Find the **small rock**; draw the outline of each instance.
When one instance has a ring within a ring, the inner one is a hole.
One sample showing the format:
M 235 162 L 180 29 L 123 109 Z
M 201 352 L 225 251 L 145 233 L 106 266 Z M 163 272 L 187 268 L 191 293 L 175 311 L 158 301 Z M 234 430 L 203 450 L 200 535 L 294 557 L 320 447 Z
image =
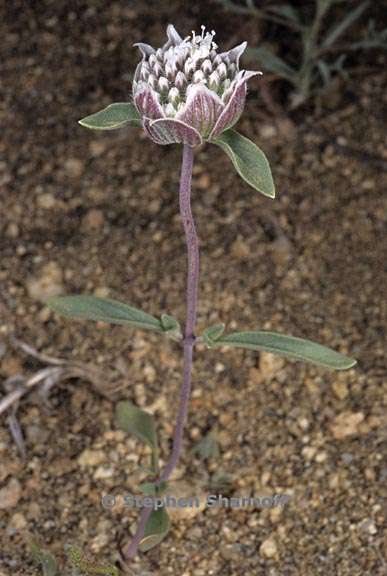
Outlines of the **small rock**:
M 183 499 L 186 501 L 191 498 L 196 497 L 199 499 L 199 506 L 194 505 L 180 506 L 168 506 L 168 513 L 172 520 L 189 520 L 194 518 L 204 510 L 206 505 L 206 496 L 199 487 L 184 481 L 176 481 L 168 487 L 165 493 L 165 497 L 169 496 L 176 499 Z M 194 500 L 193 504 L 195 504 Z
M 15 507 L 18 503 L 21 497 L 22 493 L 22 488 L 20 483 L 17 479 L 13 478 L 0 490 L 0 509 L 6 509 Z
M 102 210 L 96 209 L 91 209 L 84 217 L 82 221 L 82 225 L 83 229 L 90 232 L 99 230 L 103 228 L 104 222 L 104 215 Z
M 371 535 L 375 535 L 378 531 L 376 526 L 373 520 L 371 519 L 364 519 L 360 524 L 360 526 L 361 530 Z
M 207 173 L 203 173 L 201 176 L 196 179 L 195 184 L 196 187 L 202 190 L 205 190 L 209 188 L 211 182 L 210 179 L 209 175 Z
M 332 384 L 332 389 L 336 397 L 341 400 L 345 399 L 348 395 L 349 394 L 348 389 L 348 388 L 345 382 L 339 381 L 334 381 Z
M 20 530 L 24 529 L 27 525 L 27 521 L 23 514 L 19 513 L 15 513 L 11 518 L 9 523 L 7 527 L 7 531 L 9 532 L 13 532 L 15 530 Z
M 48 210 L 54 207 L 56 203 L 56 200 L 54 196 L 50 193 L 45 193 L 40 195 L 39 195 L 37 199 L 38 206 L 44 209 Z
M 359 425 L 364 419 L 364 414 L 361 412 L 355 412 L 345 411 L 338 415 L 331 424 L 330 429 L 333 435 L 337 439 L 342 439 L 348 436 L 357 434 Z
M 250 249 L 249 247 L 242 239 L 238 238 L 239 239 L 235 240 L 231 247 L 231 252 L 232 256 L 233 256 L 239 260 L 243 260 L 247 259 L 250 255 Z
M 78 463 L 82 466 L 98 466 L 106 461 L 106 457 L 105 453 L 101 450 L 95 450 L 87 449 L 82 452 L 78 458 Z
M 283 368 L 284 364 L 284 360 L 280 357 L 275 355 L 268 352 L 260 352 L 259 368 L 263 381 L 269 381 Z
M 278 555 L 278 551 L 277 546 L 275 540 L 271 537 L 270 537 L 265 540 L 264 540 L 259 549 L 261 555 L 266 558 L 274 558 Z
M 70 177 L 77 178 L 81 176 L 83 172 L 84 168 L 83 162 L 80 160 L 76 158 L 68 158 L 64 163 L 64 168 L 66 172 Z
M 99 465 L 92 477 L 96 480 L 101 480 L 110 478 L 114 477 L 115 473 L 114 469 L 110 467 L 100 466 Z
M 29 296 L 35 300 L 40 301 L 44 301 L 51 297 L 60 295 L 64 292 L 63 279 L 63 272 L 56 262 L 48 262 L 42 269 L 38 277 L 35 277 L 28 280 L 26 284 Z
M 276 136 L 277 136 L 277 129 L 275 125 L 271 124 L 262 124 L 259 129 L 260 136 L 265 139 L 270 139 Z
M 14 239 L 18 237 L 20 232 L 17 224 L 13 222 L 12 222 L 7 226 L 5 234 L 8 238 L 12 238 Z

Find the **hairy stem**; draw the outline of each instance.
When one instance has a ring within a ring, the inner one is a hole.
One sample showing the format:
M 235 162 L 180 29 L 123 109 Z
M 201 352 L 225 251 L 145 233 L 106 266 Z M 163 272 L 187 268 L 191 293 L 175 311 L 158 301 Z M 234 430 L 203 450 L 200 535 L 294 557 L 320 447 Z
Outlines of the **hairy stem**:
M 193 159 L 193 149 L 184 144 L 179 196 L 180 212 L 185 234 L 188 259 L 186 309 L 186 319 L 183 343 L 184 353 L 183 380 L 180 396 L 180 400 L 174 433 L 172 453 L 168 462 L 159 477 L 158 483 L 168 480 L 177 465 L 181 453 L 185 420 L 186 421 L 191 390 L 191 380 L 193 353 L 193 349 L 195 341 L 195 329 L 197 310 L 197 300 L 199 273 L 199 251 L 198 240 L 191 208 L 191 186 Z M 136 533 L 130 543 L 124 548 L 123 553 L 126 559 L 130 559 L 137 553 L 138 547 L 144 535 L 146 524 L 153 509 L 149 507 L 142 509 Z

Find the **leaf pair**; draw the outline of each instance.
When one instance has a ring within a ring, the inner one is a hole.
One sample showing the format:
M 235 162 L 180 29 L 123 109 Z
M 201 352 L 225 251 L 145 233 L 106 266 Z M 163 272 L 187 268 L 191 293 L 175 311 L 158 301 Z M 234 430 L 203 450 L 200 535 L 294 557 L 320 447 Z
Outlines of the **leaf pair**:
M 308 340 L 266 331 L 259 331 L 237 332 L 222 336 L 224 329 L 224 325 L 220 324 L 206 329 L 203 333 L 202 337 L 207 346 L 211 348 L 215 347 L 226 346 L 236 347 L 269 352 L 283 356 L 305 361 L 328 368 L 336 370 L 343 370 L 351 368 L 356 364 L 356 360 L 338 353 L 327 347 Z
M 218 136 L 214 141 L 230 158 L 238 174 L 251 186 L 259 192 L 274 199 L 275 193 L 274 185 L 269 164 L 265 155 L 254 143 L 234 130 L 230 128 Z M 141 119 L 135 107 L 132 103 L 113 103 L 102 110 L 79 121 L 82 126 L 92 129 L 99 130 L 108 130 L 120 128 L 128 124 L 136 126 L 141 126 Z
M 152 452 L 152 472 L 157 476 L 159 472 L 158 459 L 159 450 L 155 422 L 153 416 L 145 411 L 135 406 L 127 401 L 122 401 L 117 404 L 116 409 L 116 421 L 118 426 L 127 433 L 131 433 L 148 446 Z M 162 507 L 153 510 L 146 524 L 144 535 L 139 547 L 141 551 L 145 552 L 156 546 L 164 539 L 168 532 L 170 527 L 170 521 L 166 508 Z M 139 488 L 143 494 L 153 497 L 157 497 L 161 495 L 167 486 L 164 482 L 159 485 L 150 482 L 146 482 L 139 486 Z

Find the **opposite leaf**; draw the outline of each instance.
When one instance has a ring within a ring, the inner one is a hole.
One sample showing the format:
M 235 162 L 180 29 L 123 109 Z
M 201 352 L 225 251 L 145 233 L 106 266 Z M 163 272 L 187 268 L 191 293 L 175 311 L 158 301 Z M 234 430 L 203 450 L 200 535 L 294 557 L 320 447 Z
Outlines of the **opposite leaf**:
M 115 324 L 122 324 L 140 328 L 154 330 L 160 332 L 164 331 L 160 320 L 138 309 L 115 300 L 85 295 L 75 295 L 73 296 L 55 297 L 51 298 L 46 302 L 47 306 L 51 308 L 57 313 L 68 317 L 81 318 Z
M 213 141 L 227 153 L 240 176 L 251 186 L 259 192 L 271 198 L 275 198 L 275 189 L 269 164 L 267 159 L 263 152 L 251 141 L 234 130 L 229 128 Z
M 129 401 L 120 401 L 116 407 L 116 420 L 117 426 L 126 432 L 133 434 L 139 439 L 148 445 L 152 450 L 152 452 L 157 453 L 158 447 L 157 437 L 155 423 L 153 416 L 130 403 Z
M 158 545 L 164 538 L 168 532 L 170 527 L 170 520 L 166 509 L 163 507 L 152 511 L 145 528 L 144 536 L 140 543 L 139 548 L 143 553 Z
M 209 348 L 213 347 L 215 345 L 215 341 L 218 340 L 223 333 L 225 328 L 225 326 L 222 322 L 221 324 L 214 325 L 207 328 L 203 331 L 202 336 L 204 342 L 207 346 Z
M 271 353 L 290 357 L 337 370 L 342 370 L 351 368 L 356 364 L 356 360 L 353 359 L 336 352 L 329 348 L 305 339 L 298 338 L 270 332 L 259 331 L 255 332 L 246 332 L 232 333 L 215 341 L 215 346 L 227 346 L 240 347 L 249 349 L 266 351 Z
M 90 129 L 101 130 L 108 130 L 120 128 L 129 123 L 130 123 L 136 126 L 141 126 L 141 119 L 135 107 L 132 103 L 113 103 L 102 110 L 79 120 L 79 124 Z

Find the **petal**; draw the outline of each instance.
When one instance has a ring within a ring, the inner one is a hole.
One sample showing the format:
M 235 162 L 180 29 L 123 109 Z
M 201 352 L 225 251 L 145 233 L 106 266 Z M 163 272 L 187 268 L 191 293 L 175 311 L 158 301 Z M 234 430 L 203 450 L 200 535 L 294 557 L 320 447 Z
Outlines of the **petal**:
M 147 44 L 143 43 L 136 43 L 132 45 L 140 49 L 140 50 L 144 58 L 148 57 L 152 54 L 155 54 L 155 51 L 153 47 Z
M 245 50 L 247 46 L 247 42 L 244 42 L 239 45 L 235 47 L 228 51 L 219 54 L 223 62 L 225 60 L 230 62 L 231 63 L 235 63 L 238 68 L 239 64 L 239 60 L 241 56 Z
M 202 143 L 202 139 L 199 133 L 195 129 L 180 121 L 172 118 L 155 120 L 153 121 L 148 118 L 144 118 L 143 123 L 144 130 L 151 139 L 158 144 L 163 145 L 178 143 L 187 144 L 192 147 L 200 145 Z
M 135 92 L 137 88 L 137 86 L 139 79 L 141 71 L 143 60 L 144 62 L 144 58 L 141 62 L 139 62 L 136 68 L 133 79 L 132 86 L 132 91 Z
M 253 76 L 261 74 L 258 72 L 244 72 L 242 78 L 237 83 L 233 93 L 219 118 L 218 119 L 215 126 L 210 135 L 209 140 L 216 138 L 220 134 L 234 125 L 238 120 L 244 109 L 247 90 L 246 84 L 247 80 Z
M 201 83 L 196 85 L 190 85 L 187 90 L 187 100 L 182 110 L 177 114 L 176 119 L 180 120 L 196 129 L 202 136 L 207 137 L 215 125 L 225 106 L 219 96 L 214 92 Z
M 171 41 L 173 45 L 177 45 L 181 43 L 183 40 L 172 24 L 169 24 L 167 28 L 167 34 L 169 41 Z
M 140 115 L 148 118 L 153 120 L 163 118 L 164 114 L 161 106 L 158 101 L 157 96 L 153 89 L 148 85 L 141 81 L 136 87 L 135 91 L 133 95 L 135 105 Z

